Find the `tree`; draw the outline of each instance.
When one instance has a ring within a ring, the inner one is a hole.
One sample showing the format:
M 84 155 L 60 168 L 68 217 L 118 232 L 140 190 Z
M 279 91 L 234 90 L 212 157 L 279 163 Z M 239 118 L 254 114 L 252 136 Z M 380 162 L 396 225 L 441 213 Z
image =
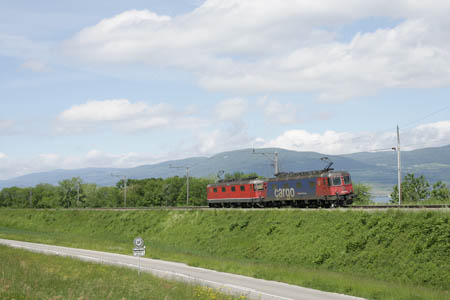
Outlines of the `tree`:
M 58 188 L 52 185 L 48 184 L 37 184 L 32 190 L 32 199 L 33 207 L 38 208 L 54 208 L 59 206 L 59 199 Z
M 98 187 L 96 190 L 96 197 L 89 204 L 90 207 L 114 207 L 123 206 L 123 197 L 120 192 L 120 190 L 116 187 Z
M 207 196 L 207 185 L 215 181 L 211 179 L 197 178 L 193 177 L 190 178 L 189 199 L 189 204 L 196 206 L 206 205 L 207 204 L 206 200 Z M 177 199 L 177 203 L 182 205 L 186 203 L 186 182 L 181 190 Z
M 144 200 L 144 206 L 162 206 L 163 204 L 164 199 L 162 189 L 163 189 L 164 181 L 162 178 L 150 178 L 145 181 L 144 192 L 145 192 L 143 202 Z
M 183 188 L 183 186 L 185 187 L 186 178 L 185 177 L 181 178 L 177 176 L 174 177 L 166 178 L 163 185 L 162 186 L 162 200 L 163 205 L 168 206 L 176 206 L 177 204 L 178 195 L 182 192 Z M 184 200 L 180 201 L 179 205 L 185 205 L 186 203 L 186 197 Z
M 450 202 L 450 191 L 446 184 L 441 181 L 437 181 L 433 186 L 433 190 L 432 188 L 430 200 L 432 201 L 441 202 Z
M 82 180 L 78 177 L 74 177 L 71 179 L 66 179 L 59 182 L 60 199 L 60 205 L 66 208 L 72 207 L 80 205 L 79 201 L 82 193 Z
M 25 188 L 13 187 L 9 187 L 11 188 L 6 188 L 2 189 L 0 196 L 0 204 L 1 206 L 12 207 L 18 207 L 22 208 L 29 207 L 29 189 Z
M 355 194 L 356 195 L 354 199 L 353 200 L 353 204 L 356 205 L 365 205 L 374 203 L 372 199 L 371 198 L 371 194 L 372 187 L 369 185 L 361 183 L 356 183 L 358 184 L 353 184 L 354 195 Z
M 416 203 L 427 200 L 430 195 L 430 191 L 429 189 L 430 185 L 423 175 L 419 176 L 420 177 L 415 177 L 414 173 L 408 173 L 404 178 L 401 184 L 402 194 L 402 203 Z M 391 194 L 391 203 L 398 203 L 398 185 L 395 185 L 392 193 Z

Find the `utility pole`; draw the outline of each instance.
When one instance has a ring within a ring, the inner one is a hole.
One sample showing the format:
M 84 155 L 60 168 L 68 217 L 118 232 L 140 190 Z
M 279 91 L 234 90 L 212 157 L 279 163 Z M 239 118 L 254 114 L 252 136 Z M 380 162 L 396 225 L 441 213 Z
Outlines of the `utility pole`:
M 118 178 L 122 178 L 124 181 L 124 208 L 126 208 L 127 191 L 127 176 L 125 175 L 115 174 L 111 174 L 111 176 L 118 177 Z
M 401 165 L 400 146 L 400 138 L 399 131 L 399 127 L 397 124 L 397 151 L 398 169 L 398 189 L 399 205 L 401 205 Z
M 77 206 L 79 206 L 80 195 L 79 191 L 80 193 L 80 184 L 78 180 L 77 182 Z
M 278 153 L 277 151 L 271 152 L 256 152 L 254 148 L 253 150 L 253 154 L 260 154 L 265 156 L 274 162 L 274 169 L 275 173 L 274 174 L 275 176 L 280 172 L 279 167 Z
M 186 201 L 186 205 L 189 206 L 189 170 L 190 166 L 175 166 L 169 165 L 169 168 L 184 169 L 182 168 L 186 169 L 186 194 L 187 192 Z
M 401 205 L 401 163 L 400 146 L 400 142 L 399 127 L 397 124 L 397 145 L 396 149 L 394 146 L 392 149 L 397 151 L 397 156 L 398 182 L 398 204 Z

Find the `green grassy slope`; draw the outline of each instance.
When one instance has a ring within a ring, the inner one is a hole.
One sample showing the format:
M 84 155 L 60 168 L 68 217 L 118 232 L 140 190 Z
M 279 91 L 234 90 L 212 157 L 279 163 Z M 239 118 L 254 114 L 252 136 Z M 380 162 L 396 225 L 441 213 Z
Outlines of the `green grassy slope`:
M 0 246 L 0 299 L 76 299 L 80 300 L 97 299 L 119 299 L 123 300 L 130 299 L 166 299 L 178 300 L 195 299 L 221 299 L 225 300 L 240 299 L 247 299 L 243 297 L 237 297 L 221 294 L 208 288 L 167 280 L 161 279 L 146 273 L 142 273 L 138 276 L 137 271 L 119 267 L 85 262 L 69 258 L 34 253 L 23 250 L 9 248 L 5 246 Z
M 131 254 L 133 237 L 140 235 L 145 239 L 150 256 L 183 261 L 196 265 L 330 290 L 368 296 L 363 292 L 357 292 L 353 282 L 349 288 L 334 286 L 333 280 L 374 280 L 389 282 L 395 286 L 402 285 L 421 286 L 443 291 L 449 296 L 450 284 L 450 212 L 405 212 L 395 211 L 373 212 L 328 210 L 319 211 L 277 210 L 246 211 L 238 210 L 196 211 L 80 211 L 58 210 L 21 210 L 1 209 L 0 214 L 0 237 L 22 239 Z M 336 279 L 319 283 L 312 279 L 305 278 L 305 273 L 321 272 L 326 277 Z M 387 299 L 386 295 L 379 296 L 376 289 L 368 294 L 372 299 Z M 408 296 L 398 296 L 391 299 L 412 299 Z

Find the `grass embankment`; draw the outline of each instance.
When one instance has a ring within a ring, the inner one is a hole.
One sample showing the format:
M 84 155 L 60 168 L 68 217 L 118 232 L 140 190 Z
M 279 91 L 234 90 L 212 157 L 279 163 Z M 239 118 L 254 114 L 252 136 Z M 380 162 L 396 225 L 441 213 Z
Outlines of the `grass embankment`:
M 0 213 L 0 237 L 131 254 L 132 239 L 140 234 L 146 242 L 149 257 L 180 261 L 193 265 L 262 278 L 276 280 L 324 290 L 356 295 L 372 299 L 450 299 L 450 212 L 406 212 L 394 211 L 374 212 L 327 210 L 320 211 L 276 210 L 247 211 L 235 210 L 200 211 L 87 211 L 49 210 L 18 210 L 2 209 Z
M 222 294 L 205 287 L 195 286 L 173 281 L 160 279 L 146 273 L 142 273 L 138 276 L 136 271 L 129 269 L 85 262 L 69 258 L 39 254 L 23 250 L 10 248 L 0 245 L 0 299 L 75 299 L 79 300 L 98 299 L 147 299 L 183 300 L 190 299 L 241 299 Z

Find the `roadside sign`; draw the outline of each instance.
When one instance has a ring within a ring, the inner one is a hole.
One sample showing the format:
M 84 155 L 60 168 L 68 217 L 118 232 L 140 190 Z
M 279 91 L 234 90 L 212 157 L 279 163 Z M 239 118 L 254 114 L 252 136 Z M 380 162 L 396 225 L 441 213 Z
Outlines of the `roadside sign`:
M 135 247 L 134 249 L 133 247 L 133 255 L 137 257 L 138 257 L 138 276 L 140 273 L 140 257 L 145 256 L 145 249 L 144 240 L 140 237 L 136 237 L 133 242 Z
M 144 248 L 134 248 L 133 251 L 134 256 L 140 256 L 138 257 L 145 256 L 145 245 Z
M 136 237 L 133 242 L 135 246 L 135 248 L 145 248 L 144 244 L 144 240 L 140 237 Z

